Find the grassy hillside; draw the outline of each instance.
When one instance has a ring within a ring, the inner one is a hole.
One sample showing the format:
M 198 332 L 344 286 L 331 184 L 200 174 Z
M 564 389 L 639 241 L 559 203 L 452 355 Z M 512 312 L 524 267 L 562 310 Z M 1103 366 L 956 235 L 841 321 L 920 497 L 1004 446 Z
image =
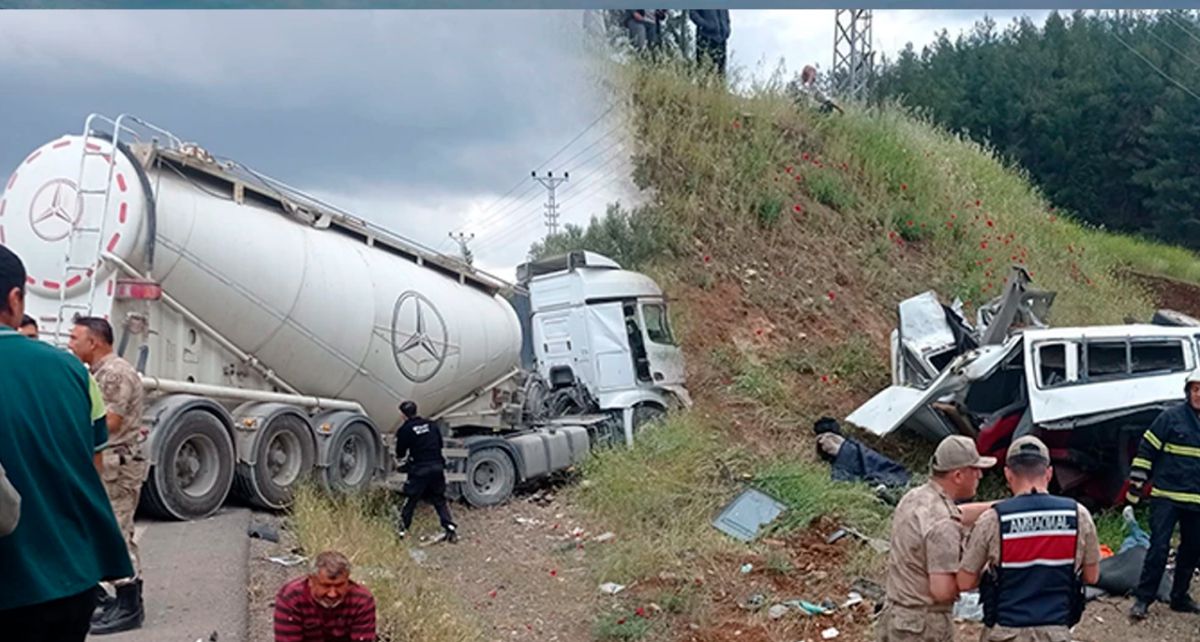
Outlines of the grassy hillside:
M 673 321 L 689 358 L 689 383 L 698 405 L 642 439 L 637 449 L 603 454 L 589 464 L 577 499 L 599 519 L 622 526 L 621 543 L 593 563 L 599 581 L 648 582 L 653 591 L 629 599 L 662 599 L 663 577 L 697 579 L 666 584 L 670 591 L 686 591 L 685 608 L 650 625 L 601 623 L 598 638 L 722 639 L 716 631 L 741 625 L 769 640 L 783 633 L 812 634 L 802 623 L 782 624 L 728 606 L 746 579 L 727 572 L 746 556 L 787 557 L 817 515 L 885 535 L 888 510 L 866 488 L 828 482 L 828 468 L 813 455 L 811 424 L 822 415 L 840 418 L 889 382 L 887 339 L 899 300 L 928 289 L 963 300 L 969 313 L 999 292 L 1011 264 L 1025 265 L 1037 287 L 1058 291 L 1051 321 L 1059 325 L 1120 323 L 1127 317 L 1149 319 L 1155 303 L 1129 270 L 1200 282 L 1200 259 L 1185 250 L 1088 228 L 1044 200 L 1019 169 L 1004 164 L 988 149 L 945 132 L 897 107 L 849 110 L 841 117 L 795 107 L 773 84 L 737 96 L 705 80 L 662 67 L 618 72 L 635 143 L 635 179 L 650 201 L 637 212 L 664 252 L 637 267 L 654 275 L 673 298 Z M 707 524 L 720 506 L 745 484 L 767 489 L 792 507 L 768 542 L 746 547 L 732 544 Z M 842 590 L 853 574 L 878 575 L 883 559 L 861 546 L 849 559 L 834 556 L 822 562 Z M 929 451 L 918 445 L 907 461 L 918 464 Z

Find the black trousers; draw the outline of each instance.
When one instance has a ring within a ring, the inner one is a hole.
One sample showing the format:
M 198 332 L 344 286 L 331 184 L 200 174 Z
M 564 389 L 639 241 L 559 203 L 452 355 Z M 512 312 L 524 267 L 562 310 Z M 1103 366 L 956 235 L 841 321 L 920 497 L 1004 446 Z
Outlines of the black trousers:
M 410 473 L 404 487 L 405 502 L 401 512 L 402 527 L 406 532 L 410 528 L 417 505 L 419 501 L 425 501 L 433 505 L 438 515 L 442 527 L 446 529 L 454 525 L 445 495 L 446 484 L 444 471 L 439 469 L 427 471 L 418 471 Z
M 726 42 L 709 39 L 697 36 L 696 47 L 697 62 L 703 65 L 713 65 L 719 75 L 724 76 L 726 72 Z
M 0 639 L 12 642 L 83 642 L 89 633 L 91 618 L 96 602 L 95 587 L 89 587 L 85 592 L 73 596 L 13 609 L 0 610 Z
M 1151 499 L 1150 530 L 1150 547 L 1144 562 L 1138 586 L 1134 594 L 1137 599 L 1149 603 L 1153 602 L 1163 575 L 1169 552 L 1171 538 L 1177 522 L 1180 528 L 1181 541 L 1177 552 L 1175 573 L 1171 591 L 1171 602 L 1182 601 L 1188 597 L 1191 579 L 1200 558 L 1200 510 L 1183 509 L 1175 502 L 1159 498 Z

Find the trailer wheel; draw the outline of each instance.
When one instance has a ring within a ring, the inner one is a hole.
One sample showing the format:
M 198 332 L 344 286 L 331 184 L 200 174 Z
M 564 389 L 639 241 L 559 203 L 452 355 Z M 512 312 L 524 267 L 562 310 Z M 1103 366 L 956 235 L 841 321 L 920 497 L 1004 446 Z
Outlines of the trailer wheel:
M 497 505 L 507 500 L 512 494 L 516 481 L 515 465 L 509 455 L 500 448 L 480 448 L 469 455 L 466 465 L 466 481 L 462 483 L 462 493 L 468 504 L 475 507 L 485 507 Z
M 372 429 L 366 424 L 360 421 L 350 421 L 342 426 L 330 439 L 328 460 L 322 471 L 322 483 L 328 491 L 336 493 L 354 493 L 365 489 L 372 480 L 378 458 L 376 439 Z
M 162 450 L 158 462 L 149 472 L 142 494 L 148 508 L 161 517 L 179 520 L 190 520 L 202 518 L 212 514 L 222 505 L 232 485 L 234 474 L 234 447 L 226 428 L 215 415 L 200 409 L 184 411 L 164 429 Z
M 264 426 L 255 444 L 255 464 L 251 466 L 238 463 L 235 488 L 238 495 L 253 505 L 270 510 L 284 509 L 291 504 L 296 485 L 311 474 L 315 461 L 315 443 L 309 426 L 304 420 L 294 414 L 281 414 Z

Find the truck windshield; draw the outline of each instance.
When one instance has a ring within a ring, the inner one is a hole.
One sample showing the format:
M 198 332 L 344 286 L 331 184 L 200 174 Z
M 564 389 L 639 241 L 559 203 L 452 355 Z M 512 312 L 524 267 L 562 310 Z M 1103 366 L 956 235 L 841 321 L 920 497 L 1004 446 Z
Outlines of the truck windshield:
M 665 306 L 660 304 L 643 304 L 642 308 L 647 336 L 652 342 L 660 344 L 676 345 L 670 329 Z

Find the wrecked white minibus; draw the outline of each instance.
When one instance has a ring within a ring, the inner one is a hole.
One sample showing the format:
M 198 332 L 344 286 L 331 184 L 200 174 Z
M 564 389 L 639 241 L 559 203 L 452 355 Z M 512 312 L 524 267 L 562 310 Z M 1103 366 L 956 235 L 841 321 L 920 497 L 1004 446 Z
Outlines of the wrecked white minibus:
M 1143 324 L 1049 328 L 1044 320 L 1054 294 L 1027 289 L 1028 275 L 1016 267 L 1002 296 L 981 311 L 979 330 L 970 327 L 955 308 L 942 306 L 931 291 L 909 299 L 899 305 L 900 324 L 892 337 L 893 384 L 847 416 L 847 421 L 881 437 L 903 427 L 934 441 L 955 433 L 974 437 L 982 455 L 1001 456 L 1013 438 L 1034 433 L 1050 447 L 1058 490 L 1099 507 L 1120 500 L 1139 438 L 1160 411 L 1184 398 L 1184 381 L 1188 373 L 1200 366 L 1200 326 Z M 1154 319 L 1185 323 L 1196 323 L 1182 314 L 1157 314 Z

